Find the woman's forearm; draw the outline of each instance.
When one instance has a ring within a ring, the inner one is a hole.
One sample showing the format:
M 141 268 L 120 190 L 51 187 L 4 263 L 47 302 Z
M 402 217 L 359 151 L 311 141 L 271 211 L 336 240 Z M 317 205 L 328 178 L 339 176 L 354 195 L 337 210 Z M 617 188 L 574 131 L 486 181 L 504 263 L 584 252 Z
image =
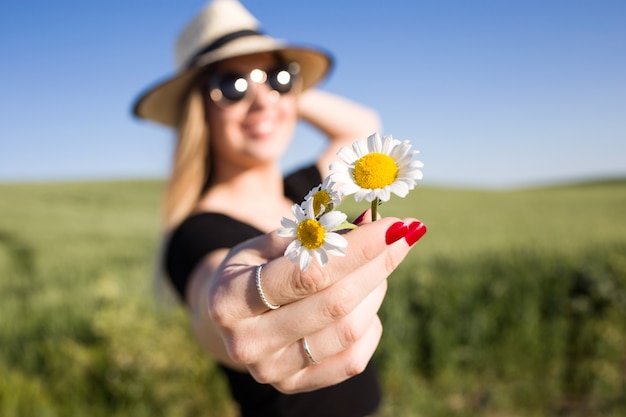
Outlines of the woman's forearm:
M 324 177 L 328 172 L 328 164 L 336 158 L 336 154 L 341 146 L 348 146 L 357 140 L 362 139 L 376 132 L 380 132 L 381 124 L 379 116 L 375 110 L 339 96 L 316 89 L 311 89 L 304 92 L 301 96 L 299 103 L 300 118 L 314 127 L 328 138 L 328 147 L 320 157 L 318 161 L 318 167 Z
M 312 89 L 304 92 L 301 97 L 299 103 L 300 117 L 324 133 L 330 141 L 346 139 L 352 141 L 374 133 L 380 129 L 380 122 L 378 114 L 375 110 L 344 98 L 321 90 Z

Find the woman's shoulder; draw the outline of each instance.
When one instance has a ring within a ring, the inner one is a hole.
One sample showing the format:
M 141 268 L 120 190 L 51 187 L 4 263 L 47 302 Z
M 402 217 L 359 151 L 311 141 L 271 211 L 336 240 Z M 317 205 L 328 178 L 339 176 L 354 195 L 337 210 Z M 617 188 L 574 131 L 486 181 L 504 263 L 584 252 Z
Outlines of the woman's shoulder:
M 172 233 L 170 240 L 195 240 L 199 238 L 203 240 L 222 240 L 237 239 L 238 236 L 251 234 L 255 235 L 259 233 L 255 228 L 226 214 L 217 212 L 198 212 L 190 215 L 179 224 Z
M 244 241 L 261 234 L 256 228 L 235 219 L 225 214 L 213 212 L 199 212 L 189 216 L 174 229 L 167 240 L 164 258 L 164 266 L 169 278 L 182 299 L 184 299 L 185 290 L 191 273 L 201 259 L 214 250 L 226 248 L 231 248 Z
M 188 217 L 187 217 L 177 226 L 176 230 L 185 229 L 191 227 L 206 225 L 211 225 L 227 223 L 232 223 L 239 222 L 226 214 L 217 212 L 211 212 L 203 211 L 190 214 Z

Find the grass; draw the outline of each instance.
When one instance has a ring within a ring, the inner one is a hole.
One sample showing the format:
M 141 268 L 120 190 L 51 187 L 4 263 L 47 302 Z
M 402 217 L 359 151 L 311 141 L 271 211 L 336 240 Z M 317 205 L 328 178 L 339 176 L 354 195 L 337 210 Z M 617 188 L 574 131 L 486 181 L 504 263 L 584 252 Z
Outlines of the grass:
M 494 191 L 421 187 L 404 199 L 395 199 L 381 206 L 381 214 L 416 217 L 427 223 L 429 231 L 390 280 L 389 292 L 381 312 L 386 331 L 377 354 L 387 399 L 379 416 L 531 416 L 566 415 L 617 416 L 626 412 L 625 370 L 626 342 L 626 181 L 619 180 L 506 191 Z M 236 414 L 216 365 L 193 343 L 184 314 L 177 309 L 164 309 L 155 304 L 151 279 L 158 240 L 157 208 L 162 185 L 158 180 L 38 184 L 0 184 L 0 416 L 232 416 Z M 354 217 L 367 206 L 346 201 L 343 209 Z

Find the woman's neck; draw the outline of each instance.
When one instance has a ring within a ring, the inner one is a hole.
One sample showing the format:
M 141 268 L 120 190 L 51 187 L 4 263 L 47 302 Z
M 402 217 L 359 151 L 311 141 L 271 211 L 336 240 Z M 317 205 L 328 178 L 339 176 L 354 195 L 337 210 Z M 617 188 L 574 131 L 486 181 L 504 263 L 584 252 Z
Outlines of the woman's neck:
M 282 174 L 280 168 L 275 164 L 266 164 L 242 169 L 231 166 L 216 170 L 208 188 L 199 202 L 198 211 L 214 211 L 226 213 L 235 213 L 241 210 L 250 210 L 250 209 L 270 211 L 275 208 L 277 203 L 285 200 Z
M 274 164 L 239 170 L 230 169 L 229 172 L 222 172 L 215 176 L 209 187 L 197 205 L 197 211 L 214 212 L 219 212 L 251 225 L 264 232 L 269 232 L 279 226 L 282 217 L 291 215 L 291 203 L 284 195 L 282 172 Z
M 237 195 L 246 196 L 247 200 L 259 196 L 264 196 L 272 198 L 283 195 L 283 187 L 282 174 L 280 168 L 274 164 L 268 164 L 244 168 L 234 167 L 230 167 L 217 170 L 209 186 L 209 192 L 214 191 L 222 193 L 226 193 L 234 197 Z

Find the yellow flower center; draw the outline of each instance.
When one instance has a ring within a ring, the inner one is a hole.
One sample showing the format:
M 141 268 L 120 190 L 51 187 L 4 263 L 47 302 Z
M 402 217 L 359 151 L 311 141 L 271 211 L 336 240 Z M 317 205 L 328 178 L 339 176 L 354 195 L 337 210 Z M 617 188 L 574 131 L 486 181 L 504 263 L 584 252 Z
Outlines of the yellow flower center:
M 360 158 L 355 164 L 354 171 L 354 179 L 357 185 L 366 189 L 378 189 L 392 184 L 397 177 L 398 172 L 398 168 L 394 159 L 388 155 L 381 153 L 370 153 Z
M 328 192 L 324 190 L 321 190 L 314 193 L 313 198 L 314 215 L 317 216 L 320 214 L 320 206 L 324 207 L 326 212 L 332 211 L 333 208 L 331 204 L 331 197 Z
M 321 226 L 317 220 L 311 219 L 306 219 L 298 224 L 297 233 L 298 239 L 306 249 L 316 249 L 322 246 L 324 241 L 325 233 L 325 229 Z

